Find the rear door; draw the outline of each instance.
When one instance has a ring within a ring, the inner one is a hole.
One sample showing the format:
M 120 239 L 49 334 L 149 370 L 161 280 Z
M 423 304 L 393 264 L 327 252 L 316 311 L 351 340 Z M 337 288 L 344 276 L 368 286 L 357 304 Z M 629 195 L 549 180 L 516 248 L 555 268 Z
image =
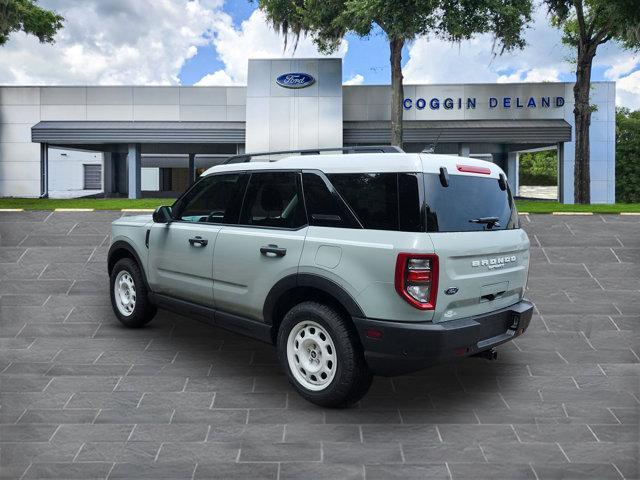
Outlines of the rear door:
M 523 297 L 529 262 L 529 241 L 525 231 L 519 228 L 516 209 L 508 186 L 503 190 L 498 179 L 490 174 L 449 172 L 448 186 L 443 186 L 438 173 L 424 173 L 425 208 L 427 228 L 440 262 L 439 286 L 434 321 L 443 321 L 483 314 L 517 303 Z
M 216 309 L 260 320 L 265 299 L 271 288 L 283 277 L 297 273 L 306 234 L 308 229 L 304 204 L 302 197 L 300 172 L 288 171 L 252 172 L 247 189 L 238 226 L 224 226 L 218 235 L 214 255 L 214 297 Z
M 194 185 L 174 206 L 172 213 L 175 220 L 168 224 L 152 224 L 149 241 L 148 274 L 150 286 L 155 292 L 207 306 L 213 306 L 213 265 L 214 247 L 219 233 L 224 223 L 236 223 L 247 178 L 244 173 L 233 173 L 207 176 Z

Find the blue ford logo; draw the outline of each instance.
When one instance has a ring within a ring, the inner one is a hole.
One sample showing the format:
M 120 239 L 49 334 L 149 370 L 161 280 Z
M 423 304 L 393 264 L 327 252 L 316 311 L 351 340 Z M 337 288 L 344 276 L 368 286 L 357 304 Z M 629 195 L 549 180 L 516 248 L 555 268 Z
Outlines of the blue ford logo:
M 311 75 L 304 73 L 287 73 L 277 77 L 276 82 L 279 85 L 285 88 L 291 88 L 295 89 L 307 87 L 315 83 L 315 79 Z

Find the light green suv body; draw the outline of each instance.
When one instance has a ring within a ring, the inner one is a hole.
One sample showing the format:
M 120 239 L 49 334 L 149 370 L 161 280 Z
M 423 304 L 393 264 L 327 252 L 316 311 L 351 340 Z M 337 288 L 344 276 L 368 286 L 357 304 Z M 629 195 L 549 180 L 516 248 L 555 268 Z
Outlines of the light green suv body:
M 277 343 L 278 329 L 286 313 L 299 303 L 313 300 L 330 306 L 346 320 L 357 336 L 369 369 L 375 373 L 394 374 L 418 369 L 435 362 L 485 351 L 524 332 L 531 318 L 532 305 L 523 299 L 529 266 L 529 239 L 521 228 L 504 173 L 497 165 L 474 159 L 438 155 L 397 153 L 369 154 L 293 156 L 276 162 L 254 162 L 217 166 L 205 171 L 200 182 L 173 205 L 171 218 L 162 219 L 161 213 L 120 218 L 113 223 L 109 267 L 111 273 L 117 261 L 128 256 L 138 263 L 152 304 L 173 309 L 224 327 Z M 211 183 L 209 208 L 188 206 L 203 201 L 193 190 L 203 187 L 205 181 Z M 215 198 L 216 187 L 226 202 Z

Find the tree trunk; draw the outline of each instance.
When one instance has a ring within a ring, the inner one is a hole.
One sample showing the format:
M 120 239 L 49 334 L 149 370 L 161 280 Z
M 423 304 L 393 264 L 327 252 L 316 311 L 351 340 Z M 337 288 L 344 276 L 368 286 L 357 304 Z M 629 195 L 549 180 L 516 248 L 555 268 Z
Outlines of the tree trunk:
M 578 58 L 576 74 L 576 81 L 574 88 L 575 148 L 574 183 L 574 202 L 578 204 L 590 204 L 590 167 L 589 130 L 591 115 L 591 107 L 589 99 L 592 63 L 596 48 L 581 45 L 578 49 Z
M 391 83 L 392 93 L 391 118 L 391 145 L 402 147 L 403 143 L 403 123 L 402 125 L 404 96 L 403 85 L 403 78 L 401 66 L 401 61 L 402 49 L 404 45 L 404 39 L 392 38 L 390 42 Z

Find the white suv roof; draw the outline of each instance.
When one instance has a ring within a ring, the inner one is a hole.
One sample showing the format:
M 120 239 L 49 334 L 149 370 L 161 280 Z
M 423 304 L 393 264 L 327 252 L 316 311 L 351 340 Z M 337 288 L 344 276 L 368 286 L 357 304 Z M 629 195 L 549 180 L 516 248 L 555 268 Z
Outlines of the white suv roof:
M 355 153 L 349 154 L 297 155 L 284 158 L 277 161 L 258 161 L 214 166 L 204 172 L 203 176 L 215 173 L 252 170 L 315 169 L 328 173 L 397 172 L 412 172 L 439 173 L 441 167 L 445 167 L 449 174 L 476 175 L 476 173 L 459 171 L 458 166 L 477 167 L 491 170 L 488 177 L 496 178 L 505 173 L 496 164 L 478 159 L 448 155 L 413 153 Z

